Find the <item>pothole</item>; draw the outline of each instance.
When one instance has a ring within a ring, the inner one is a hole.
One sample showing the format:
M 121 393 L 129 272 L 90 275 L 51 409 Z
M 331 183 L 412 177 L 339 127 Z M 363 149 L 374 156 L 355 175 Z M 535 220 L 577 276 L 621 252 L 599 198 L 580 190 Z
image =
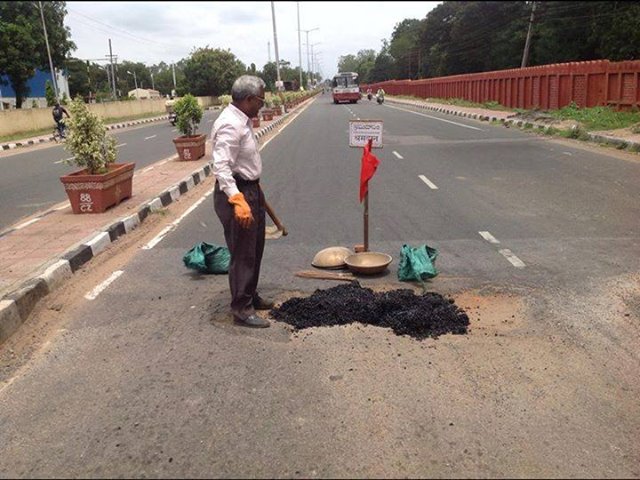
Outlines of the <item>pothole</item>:
M 310 296 L 305 298 L 297 297 L 291 298 L 278 307 L 271 310 L 272 317 L 290 325 L 297 330 L 315 327 L 345 325 L 356 322 L 390 329 L 397 335 L 407 335 L 417 339 L 434 338 L 444 334 L 464 334 L 468 333 L 469 319 L 465 311 L 455 305 L 454 300 L 431 291 L 419 296 L 409 289 L 399 289 L 380 292 L 352 283 L 323 290 L 317 290 Z

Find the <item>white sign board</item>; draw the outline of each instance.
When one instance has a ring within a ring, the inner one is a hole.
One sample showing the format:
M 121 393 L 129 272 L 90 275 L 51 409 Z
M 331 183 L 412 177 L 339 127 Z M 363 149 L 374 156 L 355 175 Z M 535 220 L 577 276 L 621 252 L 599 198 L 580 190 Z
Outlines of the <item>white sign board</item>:
M 382 140 L 383 126 L 383 120 L 350 120 L 349 125 L 349 147 L 363 147 L 367 144 L 369 139 L 373 138 L 372 146 L 375 148 L 382 148 L 383 146 Z

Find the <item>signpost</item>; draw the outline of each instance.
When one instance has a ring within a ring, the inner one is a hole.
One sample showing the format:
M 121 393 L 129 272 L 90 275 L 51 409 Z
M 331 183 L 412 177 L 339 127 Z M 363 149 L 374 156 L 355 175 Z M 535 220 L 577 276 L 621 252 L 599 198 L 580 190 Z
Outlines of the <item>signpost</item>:
M 349 120 L 349 147 L 365 147 L 370 139 L 372 139 L 372 148 L 383 148 L 382 140 L 383 124 L 383 120 Z M 368 218 L 369 218 L 368 203 L 368 188 L 364 198 L 364 212 L 363 216 L 364 230 L 364 242 L 363 246 L 356 245 L 355 249 L 356 253 L 360 251 L 366 252 L 369 251 Z
M 373 138 L 372 148 L 382 148 L 383 146 L 382 140 L 383 126 L 383 120 L 349 120 L 349 147 L 363 147 L 368 143 L 369 138 Z

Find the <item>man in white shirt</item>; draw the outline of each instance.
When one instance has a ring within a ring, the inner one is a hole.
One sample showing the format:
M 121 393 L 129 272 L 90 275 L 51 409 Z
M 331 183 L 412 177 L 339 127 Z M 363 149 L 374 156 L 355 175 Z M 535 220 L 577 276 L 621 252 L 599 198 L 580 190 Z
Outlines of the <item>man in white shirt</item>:
M 257 116 L 265 101 L 265 82 L 256 76 L 244 75 L 234 81 L 231 92 L 232 101 L 222 112 L 214 123 L 212 131 L 213 151 L 213 172 L 216 178 L 214 194 L 214 208 L 223 226 L 226 243 L 230 251 L 229 282 L 231 293 L 231 312 L 236 322 L 249 327 L 262 328 L 269 327 L 270 323 L 256 315 L 255 309 L 270 309 L 274 304 L 260 297 L 257 288 L 265 240 L 265 204 L 259 181 L 262 170 L 262 163 L 252 126 L 252 118 Z

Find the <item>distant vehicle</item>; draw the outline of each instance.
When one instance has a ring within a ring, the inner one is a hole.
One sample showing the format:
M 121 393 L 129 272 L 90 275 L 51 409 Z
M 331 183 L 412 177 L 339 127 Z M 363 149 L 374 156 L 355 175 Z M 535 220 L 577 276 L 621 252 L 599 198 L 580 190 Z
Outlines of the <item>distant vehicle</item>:
M 336 104 L 343 102 L 353 103 L 357 103 L 361 96 L 361 95 L 358 83 L 358 74 L 355 72 L 341 72 L 333 77 L 332 88 L 333 101 Z

